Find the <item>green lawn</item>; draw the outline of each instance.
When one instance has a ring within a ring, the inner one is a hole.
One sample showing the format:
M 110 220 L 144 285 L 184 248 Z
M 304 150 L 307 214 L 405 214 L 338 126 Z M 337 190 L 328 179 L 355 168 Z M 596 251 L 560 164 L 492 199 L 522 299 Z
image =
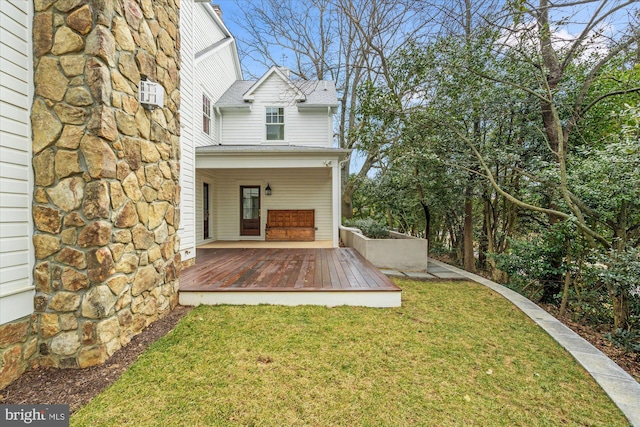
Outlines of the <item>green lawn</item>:
M 199 307 L 188 314 L 172 332 L 157 342 L 112 386 L 71 417 L 71 425 L 196 426 L 240 425 L 273 426 L 380 426 L 537 425 L 628 426 L 627 421 L 586 372 L 546 334 L 503 298 L 478 284 L 427 282 L 395 281 L 403 290 L 403 307 L 393 309 L 250 306 Z

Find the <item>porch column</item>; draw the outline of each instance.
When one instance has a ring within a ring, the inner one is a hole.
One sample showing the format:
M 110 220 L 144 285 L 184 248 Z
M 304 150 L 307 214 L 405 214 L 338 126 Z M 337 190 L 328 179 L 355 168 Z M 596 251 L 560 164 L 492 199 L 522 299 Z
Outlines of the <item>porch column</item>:
M 333 217 L 332 226 L 332 241 L 333 247 L 339 247 L 339 227 L 341 223 L 341 193 L 340 188 L 341 182 L 340 175 L 341 173 L 338 160 L 333 162 L 332 169 L 332 219 Z

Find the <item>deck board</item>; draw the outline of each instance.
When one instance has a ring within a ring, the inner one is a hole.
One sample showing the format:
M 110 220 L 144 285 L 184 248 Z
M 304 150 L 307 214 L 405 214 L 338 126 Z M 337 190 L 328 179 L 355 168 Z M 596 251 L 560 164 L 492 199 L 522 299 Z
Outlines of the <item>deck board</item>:
M 228 249 L 197 249 L 196 264 L 180 273 L 180 292 L 283 291 L 401 291 L 393 282 L 351 248 L 315 249 L 277 249 L 257 248 L 247 249 L 232 248 Z

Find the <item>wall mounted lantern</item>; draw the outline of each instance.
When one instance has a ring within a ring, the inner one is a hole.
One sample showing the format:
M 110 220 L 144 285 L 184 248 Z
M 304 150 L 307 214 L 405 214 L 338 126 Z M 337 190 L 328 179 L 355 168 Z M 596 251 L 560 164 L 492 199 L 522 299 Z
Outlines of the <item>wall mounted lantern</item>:
M 265 193 L 268 197 L 269 196 L 272 194 L 272 190 L 269 183 L 268 183 L 265 189 Z
M 158 83 L 146 80 L 146 76 L 142 78 L 144 79 L 139 82 L 139 101 L 145 109 L 153 110 L 154 108 L 163 107 L 164 101 L 164 88 Z

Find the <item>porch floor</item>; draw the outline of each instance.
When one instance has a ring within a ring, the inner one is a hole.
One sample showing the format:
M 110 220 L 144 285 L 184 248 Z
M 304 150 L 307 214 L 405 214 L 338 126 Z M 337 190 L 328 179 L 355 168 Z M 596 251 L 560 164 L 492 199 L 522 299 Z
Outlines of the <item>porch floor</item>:
M 183 271 L 180 278 L 180 303 L 184 305 L 217 304 L 323 305 L 327 306 L 346 305 L 377 307 L 400 307 L 401 290 L 387 277 L 352 248 L 311 249 L 299 248 L 198 248 L 195 265 Z

